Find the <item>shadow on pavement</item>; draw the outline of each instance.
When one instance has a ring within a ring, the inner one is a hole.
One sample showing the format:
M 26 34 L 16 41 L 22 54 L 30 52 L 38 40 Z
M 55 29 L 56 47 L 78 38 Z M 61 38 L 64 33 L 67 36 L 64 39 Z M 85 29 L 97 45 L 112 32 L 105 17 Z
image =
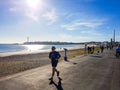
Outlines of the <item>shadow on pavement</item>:
M 76 65 L 77 63 L 69 61 L 70 60 L 65 61 L 73 64 Z
M 56 89 L 59 90 L 63 90 L 61 81 L 63 80 L 59 77 L 58 78 L 59 80 L 57 84 L 52 80 L 51 80 L 49 84 L 52 85 L 52 84 L 55 85 Z
M 98 55 L 91 55 L 91 57 L 102 58 L 102 56 Z

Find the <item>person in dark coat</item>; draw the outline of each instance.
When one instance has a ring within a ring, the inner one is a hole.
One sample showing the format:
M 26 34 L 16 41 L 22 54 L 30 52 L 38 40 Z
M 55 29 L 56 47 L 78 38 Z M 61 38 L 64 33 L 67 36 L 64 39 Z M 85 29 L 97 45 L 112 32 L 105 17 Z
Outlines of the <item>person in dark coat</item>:
M 49 58 L 51 59 L 52 71 L 52 75 L 50 79 L 49 77 L 49 80 L 53 80 L 53 78 L 56 71 L 57 75 L 58 77 L 60 72 L 56 69 L 58 63 L 58 59 L 62 56 L 58 53 L 60 52 L 55 51 L 56 48 L 54 46 L 50 49 L 52 50 L 49 54 Z

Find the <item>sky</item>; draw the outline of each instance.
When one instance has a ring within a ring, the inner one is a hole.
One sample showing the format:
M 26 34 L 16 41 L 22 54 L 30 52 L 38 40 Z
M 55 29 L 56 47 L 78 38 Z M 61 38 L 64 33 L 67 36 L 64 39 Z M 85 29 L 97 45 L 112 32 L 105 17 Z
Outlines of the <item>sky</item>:
M 116 35 L 116 41 L 120 41 L 120 0 L 0 0 L 0 43 L 21 43 L 27 41 L 28 36 L 30 41 L 50 41 L 71 42 L 80 42 L 99 41 L 110 41 L 111 38 L 113 38 L 113 32 L 115 29 Z

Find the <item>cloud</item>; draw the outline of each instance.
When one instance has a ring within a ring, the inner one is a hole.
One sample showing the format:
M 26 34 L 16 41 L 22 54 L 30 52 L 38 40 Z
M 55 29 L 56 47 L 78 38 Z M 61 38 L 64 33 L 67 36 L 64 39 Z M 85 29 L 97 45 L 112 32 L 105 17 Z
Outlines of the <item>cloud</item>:
M 62 25 L 60 26 L 66 30 L 70 30 L 71 31 L 76 29 L 78 27 L 74 25 Z
M 100 22 L 77 22 L 79 23 L 74 23 L 79 26 L 83 26 L 92 28 L 97 27 L 103 24 Z
M 39 15 L 38 10 L 34 10 L 21 8 L 17 7 L 12 7 L 14 8 L 9 8 L 9 11 L 13 13 L 13 12 L 26 17 L 35 21 L 38 21 L 39 19 Z
M 49 24 L 51 24 L 57 21 L 58 17 L 57 13 L 56 13 L 55 9 L 53 9 L 49 11 L 44 14 L 43 15 L 44 18 L 49 21 Z
M 67 38 L 68 39 L 72 38 L 72 36 L 67 34 L 60 34 L 60 36 L 59 34 L 60 38 L 65 39 Z
M 35 7 L 33 7 L 32 6 L 30 7 L 30 5 L 32 5 L 32 2 L 28 3 L 27 0 L 11 0 L 11 5 L 12 7 L 9 8 L 9 10 L 10 12 L 15 12 L 20 15 L 23 16 L 23 18 L 26 17 L 35 21 L 38 21 L 39 20 L 39 15 L 41 10 L 42 11 L 41 9 L 42 9 L 42 7 L 44 7 L 44 6 L 41 6 L 41 3 L 42 3 L 42 5 L 44 5 L 44 3 L 42 3 L 42 0 L 41 3 L 40 2 L 38 2 L 38 0 L 36 0 L 36 2 L 38 2 L 38 4 L 35 3 L 35 0 L 33 5 L 36 4 L 36 6 Z
M 29 17 L 30 18 L 35 21 L 38 21 L 39 20 L 39 16 L 38 12 L 31 10 L 26 10 L 25 12 L 25 16 Z
M 94 31 L 93 32 L 89 32 L 86 34 L 85 35 L 80 33 L 79 35 L 75 35 L 74 37 L 74 35 L 66 34 L 61 34 L 57 36 L 60 37 L 60 40 L 65 41 L 71 41 L 74 42 L 72 41 L 77 42 L 92 41 L 99 41 L 104 40 L 102 39 L 106 37 L 101 34 L 97 33 L 98 32 L 93 33 Z M 87 35 L 87 36 L 86 37 L 86 35 Z
M 86 29 L 96 28 L 104 24 L 104 20 L 98 20 L 100 19 L 95 20 L 91 19 L 92 20 L 75 20 L 71 22 L 73 23 L 68 24 L 70 23 L 66 24 L 60 26 L 66 30 L 75 30 L 79 28 L 79 29 L 82 28 L 80 29 L 84 29 L 88 28 Z
M 17 10 L 17 8 L 16 7 L 13 7 L 9 8 L 9 11 L 12 12 L 16 12 Z
M 24 17 L 22 18 L 27 17 L 27 19 L 32 19 L 33 21 L 37 21 L 37 22 L 41 20 L 47 21 L 49 25 L 50 24 L 51 24 L 57 21 L 58 17 L 58 13 L 57 15 L 55 8 L 53 8 L 53 7 L 49 5 L 50 4 L 43 0 L 38 1 L 40 0 L 36 0 L 36 4 L 34 0 L 33 1 L 33 2 L 34 3 L 32 7 L 32 1 L 30 2 L 29 0 L 25 1 L 27 0 L 11 0 L 12 5 L 10 6 L 13 6 L 9 8 L 9 11 L 12 12 L 18 12 L 16 13 L 22 16 Z M 35 5 L 37 6 L 34 6 Z

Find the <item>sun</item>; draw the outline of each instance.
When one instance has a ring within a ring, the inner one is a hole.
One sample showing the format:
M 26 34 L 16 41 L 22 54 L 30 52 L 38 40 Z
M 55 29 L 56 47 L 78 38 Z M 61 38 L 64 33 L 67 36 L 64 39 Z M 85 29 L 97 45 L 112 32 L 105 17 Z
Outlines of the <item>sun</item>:
M 27 5 L 32 8 L 35 8 L 39 6 L 40 5 L 42 5 L 42 0 L 27 0 Z

